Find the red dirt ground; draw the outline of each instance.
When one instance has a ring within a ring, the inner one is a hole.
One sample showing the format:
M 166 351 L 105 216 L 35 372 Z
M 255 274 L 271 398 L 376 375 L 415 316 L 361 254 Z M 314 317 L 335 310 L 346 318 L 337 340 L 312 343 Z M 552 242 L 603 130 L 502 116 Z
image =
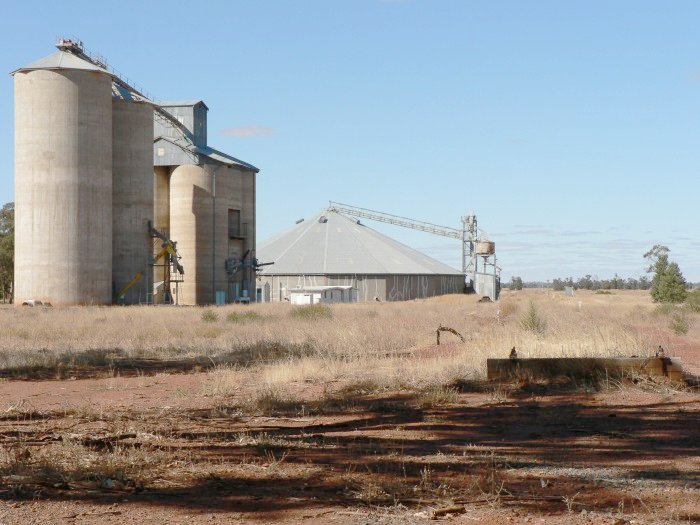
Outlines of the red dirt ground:
M 279 408 L 273 416 L 250 416 L 235 408 L 235 398 L 201 396 L 209 375 L 200 373 L 66 381 L 5 381 L 0 384 L 0 442 L 22 468 L 0 471 L 0 523 L 138 523 L 161 524 L 246 523 L 427 523 L 436 509 L 456 507 L 440 519 L 458 523 L 700 523 L 700 394 L 650 382 L 598 391 L 575 390 L 566 385 L 456 385 L 460 394 L 446 406 L 426 408 L 408 392 L 390 392 L 319 402 L 319 386 L 296 384 L 298 397 L 308 399 L 303 416 L 297 407 Z M 153 458 L 142 465 L 143 478 L 73 480 L 58 463 L 50 473 L 36 468 L 38 457 L 69 440 L 82 443 L 86 452 L 108 456 L 115 450 L 153 451 Z

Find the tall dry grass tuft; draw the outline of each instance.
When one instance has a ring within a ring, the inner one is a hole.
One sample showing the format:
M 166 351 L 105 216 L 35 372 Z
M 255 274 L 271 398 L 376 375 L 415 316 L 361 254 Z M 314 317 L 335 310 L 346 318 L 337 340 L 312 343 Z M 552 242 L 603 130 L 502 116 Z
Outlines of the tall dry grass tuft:
M 333 317 L 333 312 L 331 308 L 324 304 L 314 304 L 310 305 L 295 306 L 290 313 L 290 318 L 306 320 L 323 319 L 329 319 Z

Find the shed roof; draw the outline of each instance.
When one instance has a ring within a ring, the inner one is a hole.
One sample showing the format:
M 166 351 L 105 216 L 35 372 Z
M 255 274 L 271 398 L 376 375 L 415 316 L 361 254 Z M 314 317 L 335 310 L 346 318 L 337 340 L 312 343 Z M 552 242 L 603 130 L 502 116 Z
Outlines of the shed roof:
M 194 99 L 190 100 L 170 101 L 164 101 L 157 103 L 162 107 L 188 107 L 195 106 L 199 104 L 203 105 L 208 111 L 209 107 L 205 104 L 203 100 L 199 99 Z
M 275 263 L 260 270 L 259 275 L 304 275 L 349 274 L 376 275 L 380 274 L 443 275 L 462 275 L 459 271 L 372 229 L 355 220 L 336 212 L 324 211 L 265 241 L 258 245 L 256 256 L 260 261 Z
M 14 74 L 20 72 L 44 69 L 66 69 L 92 71 L 104 73 L 113 76 L 110 72 L 71 53 L 64 51 L 56 51 L 56 52 L 35 61 L 25 66 L 19 68 L 10 74 Z
M 173 145 L 186 153 L 193 162 L 197 163 L 197 155 L 206 157 L 210 159 L 223 164 L 235 166 L 241 169 L 258 173 L 259 169 L 253 165 L 229 155 L 207 146 L 202 147 L 176 140 L 170 137 L 160 136 L 154 138 L 154 148 L 161 140 Z
M 259 169 L 251 164 L 207 146 L 205 147 L 194 147 L 193 150 L 197 153 L 205 156 L 218 162 L 229 165 L 234 165 L 247 170 L 253 171 L 257 173 Z

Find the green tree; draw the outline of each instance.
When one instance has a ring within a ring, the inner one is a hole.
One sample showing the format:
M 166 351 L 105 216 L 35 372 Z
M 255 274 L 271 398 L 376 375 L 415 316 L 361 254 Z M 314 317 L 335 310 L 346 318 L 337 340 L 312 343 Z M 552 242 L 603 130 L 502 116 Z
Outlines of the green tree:
M 660 245 L 655 245 L 643 256 L 651 262 L 647 271 L 653 274 L 650 291 L 652 298 L 654 302 L 671 303 L 680 303 L 684 301 L 687 295 L 687 284 L 683 276 L 677 263 L 669 261 L 669 255 L 670 251 L 666 246 Z
M 519 277 L 515 276 L 511 278 L 510 289 L 513 290 L 522 290 L 523 288 L 523 282 L 521 278 Z
M 14 203 L 6 203 L 0 210 L 0 295 L 3 301 L 12 300 L 13 285 L 14 277 Z

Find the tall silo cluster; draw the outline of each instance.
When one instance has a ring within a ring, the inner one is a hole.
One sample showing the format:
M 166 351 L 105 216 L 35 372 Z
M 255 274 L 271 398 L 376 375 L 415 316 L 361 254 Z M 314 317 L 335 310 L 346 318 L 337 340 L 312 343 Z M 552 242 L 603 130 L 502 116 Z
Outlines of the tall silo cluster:
M 255 167 L 207 145 L 207 106 L 200 100 L 156 104 L 104 66 L 104 62 L 86 53 L 79 41 L 60 39 L 55 53 L 15 71 L 15 210 L 16 216 L 15 303 L 31 300 L 57 304 L 161 303 L 200 304 L 251 300 L 255 277 Z
M 152 219 L 153 177 L 152 156 L 153 110 L 150 104 L 136 100 L 114 88 L 112 75 L 107 71 L 64 50 L 14 71 L 15 95 L 15 193 L 16 227 L 15 302 L 19 303 L 31 299 L 58 304 L 110 304 L 115 292 L 131 280 L 138 271 L 146 272 L 150 253 L 148 221 Z M 145 281 L 130 290 L 124 301 L 136 302 L 145 296 Z

